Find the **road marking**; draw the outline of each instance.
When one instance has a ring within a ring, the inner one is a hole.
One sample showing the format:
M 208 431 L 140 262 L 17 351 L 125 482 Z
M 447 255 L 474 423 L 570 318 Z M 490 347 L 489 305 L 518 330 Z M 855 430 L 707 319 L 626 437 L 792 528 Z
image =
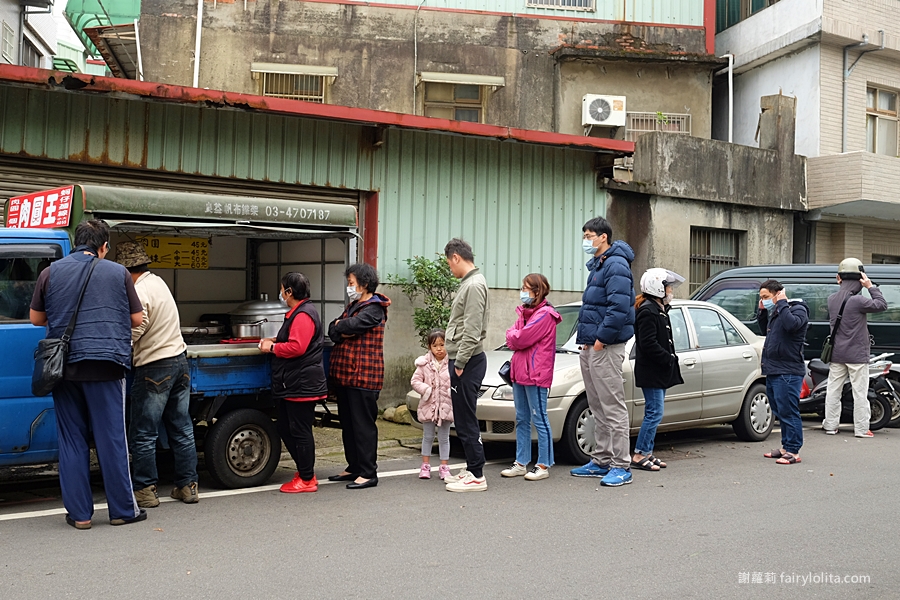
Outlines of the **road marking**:
M 222 490 L 202 493 L 204 499 L 274 491 L 279 490 L 282 484 L 273 484 L 259 487 L 228 490 Z M 44 517 L 67 514 L 67 510 L 63 508 L 5 514 L 0 515 L 0 521 L 5 521 Z M 414 468 L 378 473 L 378 479 L 414 474 L 418 474 L 420 469 Z M 94 511 L 107 510 L 108 506 L 106 503 L 98 503 L 94 505 Z M 181 502 L 170 497 L 160 497 L 160 503 L 173 502 Z M 466 462 L 449 465 L 451 469 L 460 469 L 466 467 Z M 345 482 L 334 482 L 326 480 L 318 482 L 319 486 Z M 503 461 L 492 461 L 485 464 L 497 464 Z M 431 471 L 437 471 L 439 467 L 433 466 Z

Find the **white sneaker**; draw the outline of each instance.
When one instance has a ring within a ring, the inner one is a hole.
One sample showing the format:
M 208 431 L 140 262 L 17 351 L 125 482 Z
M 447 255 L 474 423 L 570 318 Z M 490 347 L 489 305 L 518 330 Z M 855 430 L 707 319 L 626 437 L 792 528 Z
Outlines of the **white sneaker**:
M 443 481 L 447 484 L 463 480 L 466 476 L 470 474 L 466 469 L 462 469 L 455 475 L 447 475 Z
M 549 478 L 549 468 L 544 468 L 536 465 L 533 469 L 524 476 L 525 480 L 534 481 Z
M 465 478 L 446 484 L 446 491 L 457 492 L 470 492 L 483 491 L 487 490 L 486 478 L 484 477 L 477 478 L 472 474 L 467 472 Z
M 522 476 L 527 473 L 527 466 L 521 464 L 515 461 L 510 467 L 501 471 L 501 476 L 506 477 L 513 477 Z

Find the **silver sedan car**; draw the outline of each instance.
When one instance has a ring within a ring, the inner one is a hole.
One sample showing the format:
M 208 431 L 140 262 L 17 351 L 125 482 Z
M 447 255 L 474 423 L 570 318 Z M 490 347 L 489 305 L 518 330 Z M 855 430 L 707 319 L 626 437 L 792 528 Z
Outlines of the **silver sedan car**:
M 745 441 L 764 441 L 772 430 L 774 418 L 766 393 L 765 378 L 761 373 L 760 362 L 764 338 L 757 336 L 727 311 L 711 303 L 685 300 L 674 300 L 669 313 L 674 341 L 684 383 L 667 391 L 663 418 L 659 428 L 660 432 L 685 429 L 714 424 L 730 423 L 737 437 Z M 552 385 L 547 402 L 549 419 L 557 447 L 578 465 L 588 461 L 595 443 L 593 420 L 587 401 L 579 363 L 579 352 L 575 339 L 580 302 L 556 307 L 563 319 L 557 328 L 557 354 Z M 476 412 L 484 441 L 515 441 L 515 413 L 512 390 L 497 374 L 503 363 L 511 358 L 512 351 L 503 347 L 487 353 L 487 373 L 480 391 Z M 625 390 L 632 435 L 637 435 L 642 422 L 644 401 L 641 389 L 633 385 L 634 343 L 633 337 L 626 346 L 629 358 L 624 363 Z M 407 404 L 415 420 L 419 397 L 415 390 L 407 393 Z M 536 433 L 532 428 L 532 437 L 536 440 Z

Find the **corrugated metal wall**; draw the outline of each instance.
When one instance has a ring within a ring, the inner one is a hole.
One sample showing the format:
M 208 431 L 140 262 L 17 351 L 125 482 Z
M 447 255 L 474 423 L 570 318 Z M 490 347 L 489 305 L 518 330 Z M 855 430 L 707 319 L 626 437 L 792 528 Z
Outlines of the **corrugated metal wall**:
M 421 0 L 378 0 L 367 2 L 374 5 L 381 4 L 403 5 L 455 9 L 486 11 L 519 14 L 528 14 L 569 17 L 577 19 L 590 19 L 699 26 L 703 26 L 703 0 L 594 0 L 594 10 L 578 10 L 563 8 L 543 8 L 527 6 L 527 0 L 425 0 L 423 4 Z
M 451 237 L 461 236 L 471 242 L 491 286 L 517 290 L 525 273 L 542 271 L 556 290 L 580 290 L 583 286 L 585 256 L 580 251 L 580 228 L 587 219 L 606 212 L 606 194 L 597 186 L 593 152 L 410 130 L 387 129 L 381 149 L 374 148 L 368 128 L 347 123 L 74 93 L 0 86 L 0 185 L 0 190 L 17 192 L 27 186 L 21 177 L 11 175 L 17 168 L 36 190 L 44 179 L 70 179 L 187 190 L 240 194 L 251 188 L 271 189 L 277 197 L 302 197 L 344 194 L 356 200 L 355 190 L 379 190 L 379 269 L 385 273 L 406 273 L 405 258 L 437 253 Z
M 408 273 L 404 260 L 416 255 L 433 256 L 452 237 L 461 236 L 473 245 L 477 261 L 492 287 L 519 289 L 522 277 L 530 272 L 544 272 L 554 290 L 583 290 L 586 258 L 581 249 L 581 227 L 590 217 L 606 214 L 606 193 L 597 185 L 591 152 L 397 130 L 389 130 L 384 146 L 385 175 L 380 196 L 379 269 L 384 273 Z

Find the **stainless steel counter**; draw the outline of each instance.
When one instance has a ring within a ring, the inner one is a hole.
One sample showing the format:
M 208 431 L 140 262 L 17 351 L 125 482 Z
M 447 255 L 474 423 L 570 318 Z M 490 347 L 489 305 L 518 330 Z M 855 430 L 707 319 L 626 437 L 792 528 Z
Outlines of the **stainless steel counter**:
M 187 345 L 187 358 L 193 358 L 227 357 L 232 356 L 249 356 L 261 354 L 257 342 L 251 342 L 239 344 L 213 344 Z

